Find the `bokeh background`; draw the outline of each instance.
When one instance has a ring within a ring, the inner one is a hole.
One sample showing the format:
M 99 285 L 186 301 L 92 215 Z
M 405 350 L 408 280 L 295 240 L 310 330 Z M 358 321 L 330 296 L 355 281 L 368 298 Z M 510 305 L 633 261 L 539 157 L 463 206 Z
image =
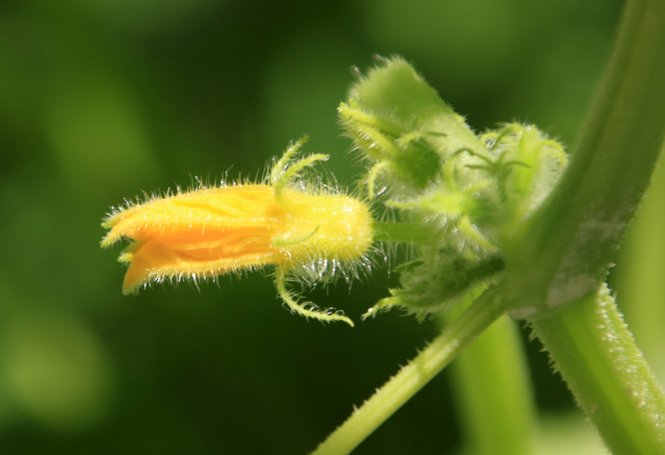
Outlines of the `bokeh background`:
M 336 123 L 336 108 L 354 79 L 351 67 L 368 68 L 374 55 L 403 54 L 478 131 L 507 119 L 533 122 L 570 146 L 575 136 L 608 57 L 623 2 L 483 0 L 457 1 L 424 0 L 262 1 L 164 0 L 2 0 L 0 12 L 0 453 L 133 454 L 304 453 L 311 449 L 438 330 L 434 321 L 419 322 L 392 312 L 351 329 L 342 325 L 323 326 L 291 315 L 281 307 L 266 272 L 226 278 L 211 286 L 157 286 L 130 298 L 120 295 L 123 267 L 115 262 L 120 248 L 100 251 L 101 219 L 112 205 L 145 192 L 190 185 L 197 175 L 208 181 L 261 175 L 269 158 L 280 153 L 289 140 L 310 133 L 309 150 L 333 154 L 328 166 L 343 186 L 351 186 L 360 172 Z M 664 373 L 665 273 L 665 173 L 662 167 L 611 277 L 639 341 L 660 372 Z M 359 448 L 357 453 L 455 453 L 464 447 L 448 378 L 443 373 Z M 543 427 L 539 453 L 586 453 L 600 446 L 536 342 L 528 342 L 525 328 L 524 339 Z M 324 306 L 339 306 L 355 319 L 396 281 L 381 262 L 368 280 L 313 291 L 310 297 Z

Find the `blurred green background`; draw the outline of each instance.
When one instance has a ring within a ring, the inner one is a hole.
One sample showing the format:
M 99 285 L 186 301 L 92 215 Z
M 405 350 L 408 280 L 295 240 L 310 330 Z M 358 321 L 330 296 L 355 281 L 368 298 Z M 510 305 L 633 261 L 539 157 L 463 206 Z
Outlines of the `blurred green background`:
M 270 156 L 280 154 L 288 141 L 308 132 L 312 139 L 306 150 L 333 154 L 329 167 L 345 187 L 361 172 L 336 124 L 336 107 L 353 81 L 352 67 L 367 68 L 374 54 L 403 54 L 478 131 L 507 119 L 534 122 L 565 143 L 571 145 L 607 59 L 622 2 L 524 1 L 349 0 L 323 3 L 295 0 L 282 2 L 190 0 L 3 0 L 0 4 L 0 193 L 2 256 L 0 263 L 0 452 L 28 454 L 251 453 L 298 454 L 310 450 L 437 331 L 433 321 L 421 323 L 392 312 L 351 329 L 341 324 L 326 326 L 289 315 L 278 302 L 266 272 L 221 279 L 218 286 L 157 286 L 130 298 L 120 295 L 123 267 L 115 262 L 119 249 L 100 251 L 101 219 L 112 205 L 146 192 L 190 185 L 197 175 L 208 181 L 261 175 Z M 640 342 L 661 373 L 665 370 L 662 328 L 665 321 L 664 173 L 663 166 L 612 276 Z M 446 374 L 440 376 L 358 449 L 357 453 L 456 453 L 463 445 Z M 595 442 L 589 429 L 563 417 L 576 414 L 571 398 L 525 330 L 537 402 L 546 423 L 542 443 L 552 452 Z M 322 305 L 342 308 L 355 319 L 396 281 L 380 261 L 368 280 L 312 291 L 310 297 Z

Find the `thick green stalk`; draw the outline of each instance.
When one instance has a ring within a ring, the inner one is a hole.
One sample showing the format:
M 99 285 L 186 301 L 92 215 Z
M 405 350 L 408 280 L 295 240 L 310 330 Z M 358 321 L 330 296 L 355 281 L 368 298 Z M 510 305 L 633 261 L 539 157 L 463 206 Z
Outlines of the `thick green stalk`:
M 606 291 L 597 292 L 617 251 L 622 235 L 649 182 L 665 137 L 665 2 L 661 0 L 633 0 L 628 3 L 613 57 L 600 92 L 567 171 L 549 199 L 515 237 L 516 241 L 506 253 L 506 298 L 515 308 L 514 314 L 530 318 L 536 335 L 542 340 L 578 401 L 612 450 L 617 453 L 636 454 L 665 453 L 665 401 L 663 394 Z
M 534 441 L 536 416 L 528 374 L 520 339 L 515 323 L 506 317 L 502 317 L 477 338 L 455 361 L 451 366 L 451 370 L 456 400 L 463 419 L 468 453 L 483 455 L 501 454 L 526 455 L 534 453 Z
M 380 388 L 339 427 L 314 451 L 314 455 L 336 455 L 349 453 L 442 370 L 470 342 L 502 314 L 501 298 L 489 290 L 482 296 L 413 359 L 385 384 Z
M 628 3 L 613 56 L 600 92 L 567 171 L 549 199 L 515 237 L 515 243 L 506 251 L 508 300 L 518 307 L 517 315 L 526 316 L 579 299 L 594 291 L 603 280 L 609 265 L 614 259 L 621 237 L 647 186 L 665 137 L 665 0 L 633 0 Z
M 604 285 L 600 291 L 532 321 L 533 328 L 547 348 L 557 367 L 588 417 L 594 422 L 612 453 L 637 455 L 661 454 L 665 452 L 665 396 L 636 345 L 607 289 Z

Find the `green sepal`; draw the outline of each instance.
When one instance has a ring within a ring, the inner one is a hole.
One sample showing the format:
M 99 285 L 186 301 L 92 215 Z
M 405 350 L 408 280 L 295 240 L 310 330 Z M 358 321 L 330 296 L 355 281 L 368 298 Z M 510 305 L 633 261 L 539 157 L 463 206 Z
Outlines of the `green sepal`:
M 399 307 L 416 316 L 422 318 L 431 313 L 446 309 L 465 299 L 469 292 L 479 292 L 485 288 L 491 279 L 504 268 L 503 260 L 498 256 L 490 256 L 479 258 L 462 256 L 446 249 L 442 249 L 429 258 L 414 260 L 402 265 L 399 269 L 400 275 L 400 287 L 389 290 L 390 296 L 381 300 L 366 312 L 363 318 L 395 307 Z
M 415 239 L 409 268 L 400 272 L 400 287 L 390 291 L 391 295 L 374 307 L 374 314 L 381 309 L 399 305 L 418 315 L 448 307 L 471 289 L 486 284 L 487 278 L 503 267 L 505 245 L 510 245 L 519 228 L 550 192 L 566 164 L 566 155 L 562 146 L 532 126 L 509 122 L 477 136 L 465 122 L 407 62 L 399 58 L 385 59 L 352 87 L 347 100 L 338 109 L 341 124 L 357 149 L 369 163 L 366 180 L 370 200 L 384 188 L 388 196 L 380 200 L 407 227 L 421 224 L 433 233 L 430 237 L 401 235 L 393 241 L 400 243 Z M 391 242 L 389 231 L 381 240 Z

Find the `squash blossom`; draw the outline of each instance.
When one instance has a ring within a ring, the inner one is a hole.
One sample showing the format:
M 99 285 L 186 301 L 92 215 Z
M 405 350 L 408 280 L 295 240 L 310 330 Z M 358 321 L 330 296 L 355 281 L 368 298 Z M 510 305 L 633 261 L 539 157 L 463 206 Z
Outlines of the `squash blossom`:
M 289 147 L 272 169 L 268 184 L 246 184 L 198 189 L 149 200 L 111 213 L 101 225 L 109 230 L 100 244 L 107 248 L 124 237 L 132 242 L 118 260 L 129 265 L 123 284 L 123 294 L 132 293 L 151 282 L 188 279 L 193 280 L 212 278 L 231 272 L 271 265 L 276 266 L 275 283 L 280 296 L 293 312 L 323 321 L 341 320 L 353 325 L 352 321 L 341 312 L 332 309 L 321 310 L 311 303 L 301 304 L 285 289 L 288 273 L 306 270 L 318 270 L 322 279 L 326 272 L 333 272 L 343 265 L 364 260 L 373 240 L 371 213 L 365 203 L 348 195 L 306 191 L 289 185 L 299 172 L 319 161 L 327 159 L 327 155 L 314 154 L 291 163 L 291 159 L 303 144 L 304 138 Z

